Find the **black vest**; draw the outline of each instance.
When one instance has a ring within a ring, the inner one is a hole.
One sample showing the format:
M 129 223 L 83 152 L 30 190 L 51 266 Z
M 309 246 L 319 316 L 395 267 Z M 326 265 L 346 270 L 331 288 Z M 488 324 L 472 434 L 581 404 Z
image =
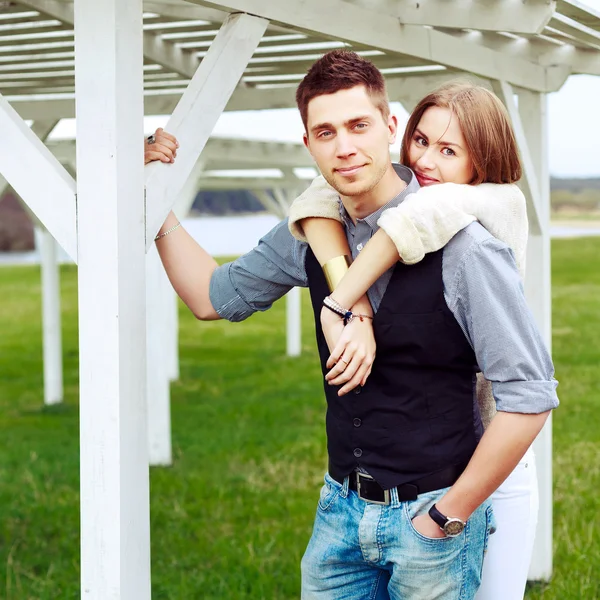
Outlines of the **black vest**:
M 363 467 L 386 489 L 415 480 L 453 465 L 465 465 L 472 456 L 480 436 L 479 428 L 474 421 L 474 405 L 476 362 L 474 353 L 454 316 L 445 302 L 442 275 L 442 251 L 427 255 L 419 264 L 410 266 L 397 263 L 373 323 L 377 348 L 373 368 L 364 388 L 341 397 L 337 396 L 338 387 L 324 384 L 328 407 L 326 421 L 330 474 L 340 481 L 358 466 Z M 310 249 L 307 253 L 306 268 L 315 317 L 317 342 L 324 375 L 329 352 L 320 323 L 320 315 L 323 299 L 329 292 L 321 268 Z

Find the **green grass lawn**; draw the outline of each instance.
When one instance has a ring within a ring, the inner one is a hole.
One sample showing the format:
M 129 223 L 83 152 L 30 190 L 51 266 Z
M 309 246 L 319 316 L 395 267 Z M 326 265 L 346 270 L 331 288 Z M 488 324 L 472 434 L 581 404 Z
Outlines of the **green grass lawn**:
M 323 399 L 308 299 L 304 294 L 303 357 L 294 360 L 285 357 L 284 302 L 242 324 L 197 323 L 182 306 L 180 312 L 181 380 L 172 386 L 174 467 L 151 469 L 152 570 L 153 599 L 281 600 L 299 598 L 299 563 L 310 532 L 326 458 Z M 39 269 L 34 267 L 0 268 L 0 426 L 3 443 L 0 450 L 0 598 L 4 600 L 79 599 L 78 389 L 76 270 L 71 266 L 62 268 L 63 328 L 66 401 L 60 406 L 44 409 L 42 395 L 41 324 Z M 600 238 L 554 241 L 553 246 L 554 355 L 562 404 L 554 419 L 555 519 L 555 572 L 552 584 L 531 586 L 527 599 L 600 599 L 600 491 Z

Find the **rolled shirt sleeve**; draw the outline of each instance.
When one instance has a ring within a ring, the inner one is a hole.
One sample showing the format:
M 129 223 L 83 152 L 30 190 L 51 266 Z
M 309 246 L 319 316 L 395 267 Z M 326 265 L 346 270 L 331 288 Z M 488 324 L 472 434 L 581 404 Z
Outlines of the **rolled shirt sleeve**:
M 217 313 L 224 319 L 235 322 L 244 320 L 256 312 L 269 309 L 274 301 L 282 297 L 292 288 L 298 286 L 307 287 L 307 276 L 304 268 L 306 251 L 306 245 L 293 238 L 289 230 L 287 219 L 276 226 L 260 240 L 257 246 L 248 253 L 234 261 L 220 266 L 214 271 L 210 283 L 210 300 Z
M 480 368 L 485 378 L 491 382 L 497 410 L 507 412 L 537 414 L 556 408 L 559 403 L 556 392 L 557 382 L 554 378 L 554 369 L 551 358 L 525 299 L 523 288 L 512 251 L 504 244 L 491 236 L 477 223 L 468 227 L 455 238 L 455 245 L 461 245 L 463 250 L 453 272 L 451 280 L 445 289 L 447 302 L 473 348 Z

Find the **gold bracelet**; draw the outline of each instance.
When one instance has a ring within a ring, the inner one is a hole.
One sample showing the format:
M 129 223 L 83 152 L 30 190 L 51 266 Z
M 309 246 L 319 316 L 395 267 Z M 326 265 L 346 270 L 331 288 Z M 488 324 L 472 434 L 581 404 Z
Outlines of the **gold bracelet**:
M 333 292 L 342 279 L 345 274 L 348 270 L 351 263 L 351 258 L 347 255 L 341 255 L 326 262 L 322 267 L 328 286 L 330 292 Z

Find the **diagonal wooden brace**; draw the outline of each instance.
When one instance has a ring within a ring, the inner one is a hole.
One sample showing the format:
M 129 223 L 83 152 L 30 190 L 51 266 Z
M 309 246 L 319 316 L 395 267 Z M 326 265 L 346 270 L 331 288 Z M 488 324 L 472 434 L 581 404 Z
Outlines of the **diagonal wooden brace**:
M 264 33 L 268 24 L 267 20 L 243 14 L 234 14 L 227 18 L 164 129 L 177 137 L 180 143 L 177 158 L 174 164 L 150 163 L 146 168 L 146 249 L 151 245 L 155 236 L 189 177 L 218 119 L 223 111 Z
M 72 259 L 77 262 L 76 207 L 76 184 L 73 178 L 4 98 L 0 94 L 0 129 L 3 133 L 3 142 L 0 146 L 0 161 L 3 176 Z

